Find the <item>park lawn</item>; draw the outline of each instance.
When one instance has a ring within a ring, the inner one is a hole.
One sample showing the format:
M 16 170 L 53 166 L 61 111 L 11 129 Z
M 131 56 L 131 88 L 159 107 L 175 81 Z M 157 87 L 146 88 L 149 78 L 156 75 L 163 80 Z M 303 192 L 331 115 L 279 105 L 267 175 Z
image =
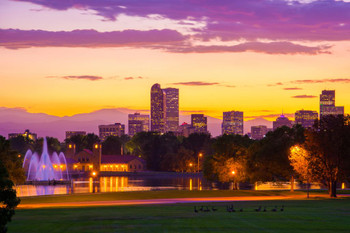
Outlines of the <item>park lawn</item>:
M 243 190 L 207 190 L 199 191 L 177 190 L 164 190 L 162 191 L 146 191 L 122 192 L 100 193 L 71 194 L 63 195 L 50 195 L 44 196 L 22 197 L 21 200 L 21 204 L 51 203 L 72 202 L 100 201 L 126 200 L 147 199 L 179 198 L 207 197 L 223 197 L 246 196 L 284 196 L 297 195 L 301 197 L 306 196 L 306 193 L 302 191 L 288 192 L 290 191 L 265 191 Z M 326 194 L 326 190 L 322 192 L 315 192 L 311 194 Z
M 85 232 L 89 233 L 96 232 L 100 233 L 109 232 L 149 232 L 153 233 L 160 232 L 243 232 L 251 233 L 258 232 L 315 232 L 319 233 L 328 232 L 350 232 L 350 198 L 342 199 L 304 200 L 263 201 L 219 203 L 202 203 L 206 206 L 215 206 L 219 210 L 215 212 L 206 212 L 194 213 L 193 208 L 194 204 L 153 205 L 135 206 L 94 207 L 78 208 L 67 208 L 21 209 L 17 210 L 12 222 L 8 225 L 9 233 L 38 232 L 47 232 L 58 233 L 69 232 L 74 233 Z M 237 208 L 244 208 L 243 212 L 228 213 L 225 206 L 232 204 Z M 269 212 L 254 212 L 259 205 L 266 206 Z M 273 212 L 269 211 L 277 205 L 279 209 L 284 204 L 284 211 Z M 196 203 L 197 206 L 203 205 Z

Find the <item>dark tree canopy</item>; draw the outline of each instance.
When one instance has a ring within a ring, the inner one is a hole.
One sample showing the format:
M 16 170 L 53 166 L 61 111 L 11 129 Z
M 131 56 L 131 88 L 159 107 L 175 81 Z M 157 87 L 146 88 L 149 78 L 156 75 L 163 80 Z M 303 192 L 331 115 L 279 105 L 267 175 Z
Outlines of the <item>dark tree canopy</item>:
M 6 224 L 11 221 L 11 219 L 15 212 L 14 211 L 16 207 L 20 202 L 20 199 L 16 197 L 16 192 L 13 188 L 13 182 L 10 180 L 9 175 L 5 167 L 1 161 L 0 162 L 0 233 L 8 232 L 7 231 Z
M 293 169 L 291 166 L 288 158 L 290 147 L 297 143 L 302 143 L 304 140 L 304 129 L 299 125 L 297 125 L 292 128 L 286 127 L 280 127 L 273 131 L 268 133 L 262 140 L 257 141 L 249 148 L 248 167 L 248 173 L 250 177 L 251 181 L 285 181 L 290 179 L 293 174 Z
M 350 174 L 350 124 L 350 116 L 344 116 L 340 115 L 338 116 L 323 116 L 317 123 L 313 129 L 306 131 L 305 149 L 309 152 L 310 166 L 314 178 L 328 185 L 329 189 L 329 193 L 331 197 L 336 197 L 336 190 L 337 182 L 349 180 Z
M 23 157 L 16 151 L 11 149 L 10 144 L 10 142 L 4 138 L 5 137 L 0 136 L 0 161 L 2 164 L 7 170 L 10 178 L 14 183 L 19 184 L 23 183 L 25 180 L 25 176 L 24 171 L 22 167 Z

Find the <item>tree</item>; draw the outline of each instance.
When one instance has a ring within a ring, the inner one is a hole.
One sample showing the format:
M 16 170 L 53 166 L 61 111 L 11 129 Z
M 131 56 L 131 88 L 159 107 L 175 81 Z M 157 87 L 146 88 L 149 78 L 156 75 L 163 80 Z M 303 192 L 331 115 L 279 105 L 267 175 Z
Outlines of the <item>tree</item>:
M 296 145 L 292 147 L 291 146 L 290 151 L 289 158 L 291 165 L 295 171 L 299 176 L 300 179 L 307 182 L 307 198 L 309 198 L 309 190 L 310 184 L 312 177 L 312 173 L 310 161 L 310 156 L 307 150 L 306 150 L 300 145 Z
M 19 154 L 17 151 L 12 150 L 10 146 L 10 142 L 4 138 L 5 137 L 0 136 L 0 161 L 5 167 L 9 174 L 10 180 L 17 184 L 23 183 L 25 180 L 25 175 L 24 170 L 22 167 L 23 158 Z
M 337 182 L 349 178 L 350 173 L 349 169 L 350 161 L 350 115 L 345 116 L 340 115 L 336 116 L 323 116 L 315 125 L 313 129 L 306 131 L 306 135 L 305 148 L 310 155 L 310 165 L 314 179 L 324 183 L 328 186 L 330 197 L 336 197 L 336 190 Z
M 21 154 L 24 155 L 27 151 L 29 149 L 33 150 L 34 142 L 33 140 L 29 139 L 29 137 L 25 137 L 21 135 L 18 136 L 13 138 L 11 138 L 9 139 L 10 143 L 12 149 L 17 151 Z
M 304 129 L 299 124 L 291 128 L 284 126 L 270 132 L 262 139 L 254 143 L 249 149 L 248 168 L 251 181 L 255 182 L 258 181 L 285 181 L 291 179 L 291 191 L 293 191 L 294 173 L 292 166 L 291 166 L 288 158 L 290 147 L 298 143 L 304 143 Z
M 102 153 L 106 155 L 120 155 L 121 153 L 121 139 L 117 136 L 110 136 L 106 138 L 104 142 L 102 142 Z
M 6 224 L 11 221 L 12 216 L 15 214 L 15 210 L 16 206 L 20 203 L 20 199 L 16 197 L 16 191 L 12 188 L 14 184 L 13 183 L 9 178 L 9 175 L 5 167 L 1 161 L 0 162 L 0 233 L 4 233 L 7 232 Z
M 204 164 L 204 174 L 207 179 L 211 180 L 215 180 L 226 183 L 229 182 L 233 182 L 235 188 L 237 190 L 239 182 L 245 181 L 247 177 L 246 169 L 246 165 L 247 153 L 248 148 L 252 142 L 247 136 L 233 135 L 227 135 L 225 134 L 215 139 L 213 143 L 214 155 L 206 157 Z

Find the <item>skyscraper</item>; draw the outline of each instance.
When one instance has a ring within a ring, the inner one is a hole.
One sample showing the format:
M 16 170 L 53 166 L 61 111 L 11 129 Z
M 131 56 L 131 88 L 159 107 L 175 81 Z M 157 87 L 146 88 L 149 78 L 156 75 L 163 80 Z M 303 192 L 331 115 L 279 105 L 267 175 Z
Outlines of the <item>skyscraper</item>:
M 149 115 L 141 115 L 140 113 L 136 113 L 134 114 L 129 114 L 128 117 L 128 123 L 129 135 L 132 136 L 133 136 L 138 133 L 141 132 L 149 131 Z
M 342 106 L 335 106 L 335 90 L 323 90 L 321 95 L 320 96 L 320 119 L 322 116 L 329 115 L 344 115 L 344 107 Z
M 179 89 L 174 88 L 170 88 L 162 89 L 159 84 L 154 84 L 151 89 L 151 130 L 162 133 L 170 131 L 176 132 L 178 130 L 179 122 Z
M 267 126 L 263 125 L 258 125 L 260 126 L 251 126 L 251 138 L 255 140 L 259 140 L 263 138 L 266 134 L 268 131 Z
M 99 125 L 99 136 L 100 140 L 104 141 L 108 136 L 116 136 L 120 137 L 125 134 L 125 126 L 124 124 L 116 123 L 115 124 L 105 125 Z
M 165 131 L 167 132 L 171 131 L 174 132 L 178 131 L 179 121 L 179 89 L 175 88 L 165 88 L 167 89 L 163 89 L 163 91 L 165 95 Z
M 295 113 L 295 124 L 299 124 L 303 126 L 305 128 L 312 128 L 312 127 L 317 119 L 318 119 L 318 114 L 316 111 L 300 110 Z
M 229 112 L 223 112 L 222 135 L 223 134 L 236 134 L 243 135 L 243 112 L 235 111 L 231 111 Z
M 277 120 L 273 122 L 273 130 L 277 129 L 278 128 L 283 126 L 292 127 L 292 122 L 286 117 L 282 114 L 281 116 L 276 119 Z
M 165 95 L 159 84 L 154 84 L 151 89 L 151 131 L 153 131 L 163 133 L 165 132 Z
M 207 128 L 207 117 L 203 117 L 205 116 L 202 114 L 192 114 L 191 117 L 191 124 L 194 129 L 195 132 L 198 133 L 208 133 Z

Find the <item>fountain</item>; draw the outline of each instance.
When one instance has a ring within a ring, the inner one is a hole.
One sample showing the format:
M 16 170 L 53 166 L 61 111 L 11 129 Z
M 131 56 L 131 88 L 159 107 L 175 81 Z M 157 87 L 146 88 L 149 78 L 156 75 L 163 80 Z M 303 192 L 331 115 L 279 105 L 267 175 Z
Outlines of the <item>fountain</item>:
M 27 151 L 24 158 L 23 167 L 27 173 L 27 181 L 44 181 L 57 180 L 55 181 L 64 180 L 69 180 L 69 176 L 66 159 L 64 154 L 62 151 L 58 156 L 57 152 L 53 152 L 51 156 L 49 155 L 47 145 L 47 141 L 44 137 L 43 146 L 43 151 L 40 157 L 39 157 L 38 153 L 34 153 L 30 150 Z

